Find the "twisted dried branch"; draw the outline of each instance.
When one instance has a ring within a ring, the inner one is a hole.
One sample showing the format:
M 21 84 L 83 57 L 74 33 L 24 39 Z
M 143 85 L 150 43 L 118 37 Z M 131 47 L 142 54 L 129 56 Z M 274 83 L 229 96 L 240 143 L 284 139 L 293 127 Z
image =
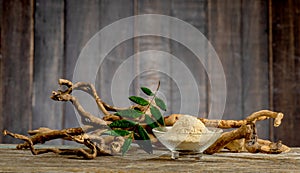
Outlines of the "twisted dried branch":
M 277 127 L 281 124 L 281 121 L 283 117 L 283 115 L 284 114 L 275 112 L 268 110 L 262 110 L 253 113 L 247 117 L 243 120 L 214 120 L 202 118 L 198 118 L 208 127 L 216 127 L 224 129 L 234 128 L 238 128 L 244 125 L 250 124 L 252 123 L 256 123 L 256 121 L 260 121 L 272 118 L 274 119 L 274 126 Z M 178 119 L 182 114 L 172 114 L 172 115 L 165 117 L 165 122 L 168 126 L 172 126 Z
M 50 152 L 58 154 L 71 154 L 81 156 L 86 159 L 92 159 L 100 155 L 112 155 L 120 152 L 125 141 L 124 137 L 102 136 L 103 133 L 108 130 L 108 124 L 124 118 L 110 113 L 110 111 L 114 112 L 131 108 L 138 109 L 142 111 L 147 111 L 147 107 L 144 106 L 134 105 L 128 108 L 121 108 L 109 105 L 102 101 L 98 95 L 94 86 L 91 84 L 83 82 L 79 82 L 74 84 L 70 81 L 65 79 L 59 79 L 58 84 L 67 87 L 65 91 L 60 90 L 52 92 L 51 100 L 60 101 L 68 101 L 72 103 L 81 117 L 81 122 L 85 125 L 81 128 L 72 128 L 60 130 L 52 130 L 48 128 L 40 128 L 36 130 L 28 131 L 30 137 L 12 133 L 6 130 L 2 131 L 4 135 L 8 135 L 26 142 L 17 146 L 18 149 L 22 149 L 29 148 L 34 155 Z M 217 127 L 226 129 L 231 128 L 236 128 L 238 129 L 223 133 L 219 139 L 204 152 L 207 154 L 211 154 L 222 151 L 223 147 L 235 152 L 246 151 L 253 153 L 259 152 L 271 154 L 290 151 L 289 147 L 282 144 L 281 141 L 274 143 L 266 140 L 258 139 L 255 125 L 256 121 L 260 121 L 272 118 L 274 119 L 274 126 L 278 127 L 281 123 L 284 114 L 266 110 L 261 110 L 250 115 L 243 120 L 213 120 L 202 118 L 198 118 L 208 127 Z M 62 149 L 55 149 L 51 148 L 47 149 L 35 149 L 33 145 L 59 138 L 76 142 L 84 145 L 89 149 L 74 149 L 70 150 Z M 86 111 L 75 96 L 71 95 L 74 90 L 79 90 L 89 94 L 93 97 L 99 109 L 104 115 L 103 119 L 97 117 Z M 182 114 L 173 114 L 164 118 L 166 126 L 172 126 Z M 152 142 L 158 142 L 152 134 L 150 134 Z M 144 124 L 143 127 L 150 132 L 148 125 Z

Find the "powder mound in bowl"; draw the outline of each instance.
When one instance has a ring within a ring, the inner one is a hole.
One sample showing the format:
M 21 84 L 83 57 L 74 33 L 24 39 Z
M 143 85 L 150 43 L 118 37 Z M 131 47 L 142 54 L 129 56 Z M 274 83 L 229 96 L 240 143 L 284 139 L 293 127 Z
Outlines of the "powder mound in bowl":
M 208 131 L 208 130 L 202 122 L 203 121 L 201 121 L 195 117 L 190 115 L 182 115 L 175 123 L 171 129 L 170 132 L 173 132 L 177 134 L 183 133 L 186 134 L 186 133 L 191 134 L 196 134 L 207 133 Z
M 190 152 L 202 153 L 206 149 L 210 146 L 219 138 L 222 133 L 222 130 L 218 128 L 210 127 L 207 128 L 200 120 L 193 116 L 189 115 L 182 115 L 178 119 L 173 126 L 163 127 L 159 127 L 152 129 L 155 135 L 159 141 L 171 151 Z
M 210 138 L 212 133 L 210 132 L 200 120 L 193 116 L 189 115 L 182 115 L 176 122 L 173 126 L 165 135 L 168 141 L 173 143 L 173 145 L 176 145 L 176 150 L 197 150 L 202 143 L 204 143 Z

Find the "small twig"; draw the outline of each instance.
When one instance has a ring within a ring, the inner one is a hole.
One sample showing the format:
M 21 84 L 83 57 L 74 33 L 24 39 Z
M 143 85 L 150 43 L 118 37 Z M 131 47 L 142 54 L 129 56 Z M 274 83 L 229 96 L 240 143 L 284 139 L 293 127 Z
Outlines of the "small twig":
M 58 83 L 60 84 L 58 85 L 64 85 L 68 87 L 67 91 L 59 92 L 58 93 L 63 95 L 66 94 L 72 94 L 70 93 L 74 90 L 80 90 L 85 92 L 89 94 L 93 97 L 94 97 L 95 101 L 96 101 L 97 105 L 102 112 L 106 115 L 110 114 L 109 113 L 106 109 L 97 93 L 95 88 L 92 84 L 83 82 L 79 82 L 75 84 L 74 85 L 71 81 L 64 79 L 59 79 Z M 55 97 L 52 96 L 51 98 L 55 100 Z M 61 101 L 60 99 L 59 101 Z
M 79 102 L 76 97 L 73 96 L 69 94 L 61 94 L 63 93 L 53 91 L 52 94 L 51 98 L 54 100 L 63 101 L 70 101 L 74 106 L 78 112 L 82 119 L 82 123 L 85 124 L 89 123 L 93 123 L 100 126 L 106 126 L 107 124 L 107 122 L 102 119 L 99 118 L 84 110 L 84 109 Z M 91 122 L 86 122 L 86 120 L 87 119 Z

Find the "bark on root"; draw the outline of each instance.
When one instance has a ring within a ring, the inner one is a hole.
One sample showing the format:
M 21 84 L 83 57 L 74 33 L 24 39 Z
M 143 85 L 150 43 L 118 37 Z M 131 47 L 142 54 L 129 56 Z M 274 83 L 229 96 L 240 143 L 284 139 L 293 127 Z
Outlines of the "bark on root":
M 108 125 L 115 121 L 123 119 L 124 118 L 116 115 L 110 112 L 116 112 L 120 110 L 124 110 L 128 108 L 121 108 L 109 105 L 101 100 L 96 91 L 95 87 L 91 84 L 83 82 L 79 82 L 74 84 L 70 81 L 65 79 L 61 79 L 58 81 L 59 85 L 67 87 L 64 91 L 60 90 L 52 92 L 51 100 L 60 101 L 70 101 L 76 109 L 80 116 L 83 127 L 63 129 L 64 130 L 54 130 L 47 128 L 40 128 L 36 130 L 27 131 L 30 136 L 15 134 L 6 130 L 2 131 L 4 135 L 8 135 L 24 141 L 24 143 L 18 145 L 17 149 L 25 149 L 29 148 L 34 155 L 50 152 L 58 154 L 71 154 L 80 156 L 86 159 L 92 159 L 100 155 L 112 155 L 120 152 L 125 140 L 123 137 L 103 136 L 102 133 L 108 130 Z M 250 115 L 243 120 L 212 120 L 204 118 L 198 118 L 208 127 L 216 127 L 225 129 L 234 128 L 238 128 L 231 131 L 223 133 L 218 140 L 205 151 L 206 154 L 212 154 L 220 151 L 224 148 L 226 148 L 233 152 L 238 152 L 245 151 L 253 153 L 259 152 L 271 154 L 276 154 L 289 151 L 291 149 L 280 142 L 274 143 L 267 140 L 258 139 L 255 125 L 256 121 L 260 121 L 272 118 L 274 119 L 274 126 L 278 127 L 281 123 L 284 114 L 266 110 L 261 110 Z M 33 145 L 60 138 L 62 139 L 76 142 L 84 145 L 89 149 L 56 149 L 52 148 L 44 149 L 35 149 Z M 88 112 L 83 108 L 78 100 L 72 93 L 75 90 L 79 90 L 87 93 L 93 97 L 100 111 L 104 114 L 103 118 L 97 117 Z M 182 114 L 173 114 L 164 118 L 166 126 L 172 126 Z M 129 108 L 134 109 L 138 109 L 145 112 L 150 113 L 149 107 L 145 106 L 134 105 Z M 154 135 L 150 134 L 152 142 L 156 143 L 158 142 Z M 144 123 L 143 127 L 151 133 L 151 129 Z M 144 121 L 142 117 L 139 121 L 140 122 Z

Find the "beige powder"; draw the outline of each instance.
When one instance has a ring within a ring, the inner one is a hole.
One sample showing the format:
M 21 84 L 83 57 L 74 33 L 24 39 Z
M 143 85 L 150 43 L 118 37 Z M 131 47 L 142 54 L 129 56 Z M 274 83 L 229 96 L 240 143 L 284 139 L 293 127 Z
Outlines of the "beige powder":
M 209 132 L 209 131 L 201 121 L 195 117 L 190 115 L 182 115 L 176 122 L 173 126 L 167 133 L 165 136 L 170 140 L 178 143 L 185 142 L 199 143 L 201 138 L 201 134 Z

